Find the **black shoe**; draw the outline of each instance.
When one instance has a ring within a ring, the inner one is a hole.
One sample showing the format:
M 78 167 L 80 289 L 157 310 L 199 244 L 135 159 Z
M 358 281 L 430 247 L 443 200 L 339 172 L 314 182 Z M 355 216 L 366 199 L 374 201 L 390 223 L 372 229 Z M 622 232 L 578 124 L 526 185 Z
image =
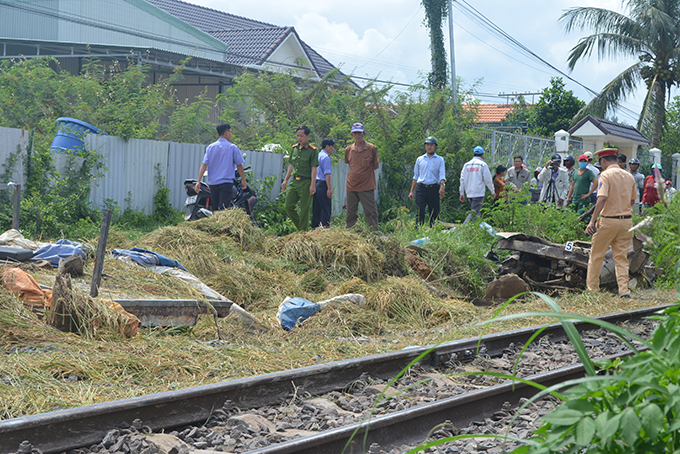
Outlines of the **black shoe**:
M 629 294 L 625 294 L 627 295 L 621 295 L 620 298 L 622 298 L 631 299 L 631 295 Z

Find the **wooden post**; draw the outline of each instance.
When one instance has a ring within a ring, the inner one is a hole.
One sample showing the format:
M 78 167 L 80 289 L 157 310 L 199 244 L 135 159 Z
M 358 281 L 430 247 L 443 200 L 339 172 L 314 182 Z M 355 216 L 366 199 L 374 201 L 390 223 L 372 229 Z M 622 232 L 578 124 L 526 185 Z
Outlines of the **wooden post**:
M 111 219 L 112 215 L 112 211 L 108 209 L 103 209 L 103 216 L 97 248 L 92 281 L 91 285 L 90 296 L 94 298 L 98 296 L 98 287 L 99 287 L 103 270 L 103 264 L 105 255 L 106 245 Z
M 12 228 L 19 231 L 20 200 L 21 185 L 19 184 L 14 184 L 12 200 Z

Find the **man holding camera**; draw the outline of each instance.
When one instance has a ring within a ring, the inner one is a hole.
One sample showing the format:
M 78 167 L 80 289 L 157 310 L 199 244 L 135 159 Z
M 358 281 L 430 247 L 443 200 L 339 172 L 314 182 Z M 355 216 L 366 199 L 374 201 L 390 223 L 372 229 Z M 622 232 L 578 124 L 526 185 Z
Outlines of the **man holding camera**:
M 539 201 L 548 204 L 554 204 L 558 208 L 562 208 L 567 198 L 569 187 L 569 179 L 567 171 L 560 166 L 561 162 L 561 158 L 559 154 L 554 154 L 551 159 L 546 164 L 537 179 L 543 183 L 543 187 L 540 196 Z

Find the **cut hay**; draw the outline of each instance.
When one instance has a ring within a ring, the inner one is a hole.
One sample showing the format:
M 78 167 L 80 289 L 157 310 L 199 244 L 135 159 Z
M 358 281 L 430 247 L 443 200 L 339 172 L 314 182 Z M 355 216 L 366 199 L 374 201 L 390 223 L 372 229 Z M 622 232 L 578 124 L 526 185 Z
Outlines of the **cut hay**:
M 265 235 L 261 230 L 253 225 L 250 218 L 243 210 L 235 209 L 214 212 L 213 216 L 185 224 L 185 225 L 210 234 L 214 236 L 226 236 L 231 238 L 239 244 L 243 250 L 260 250 L 264 247 Z
M 70 276 L 66 274 L 57 274 L 52 296 L 52 301 L 46 315 L 46 322 L 61 331 L 75 333 L 88 338 L 95 338 L 99 330 L 110 330 L 132 338 L 137 332 L 138 320 L 121 309 L 117 311 L 101 300 L 95 300 L 83 294 L 72 288 Z
M 225 242 L 207 232 L 195 229 L 189 223 L 178 226 L 167 227 L 153 231 L 140 239 L 140 243 L 143 248 L 162 254 L 180 262 L 189 271 L 200 276 L 206 276 L 215 272 L 228 257 L 238 252 L 238 246 L 229 241 Z
M 342 275 L 357 276 L 369 282 L 379 279 L 383 274 L 385 263 L 385 257 L 371 242 L 372 238 L 365 238 L 344 229 L 331 228 L 329 229 L 319 229 L 290 235 L 278 240 L 277 252 L 286 259 L 292 262 L 304 264 L 313 267 L 322 267 Z
M 411 277 L 400 278 L 394 277 L 389 277 L 375 286 L 371 295 L 367 295 L 368 307 L 393 320 L 419 327 L 429 326 L 442 322 L 441 315 L 445 313 L 443 300 L 432 295 L 419 279 Z M 438 314 L 437 320 L 432 318 L 434 313 Z

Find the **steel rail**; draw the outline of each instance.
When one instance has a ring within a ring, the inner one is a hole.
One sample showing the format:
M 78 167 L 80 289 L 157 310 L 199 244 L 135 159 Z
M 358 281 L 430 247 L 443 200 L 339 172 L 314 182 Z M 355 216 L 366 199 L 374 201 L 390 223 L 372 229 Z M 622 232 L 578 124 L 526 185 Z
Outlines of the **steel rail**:
M 500 410 L 506 401 L 516 407 L 522 398 L 530 398 L 538 392 L 536 388 L 521 382 L 501 384 L 385 415 L 375 417 L 367 421 L 346 426 L 248 452 L 246 454 L 273 454 L 366 453 L 373 442 L 388 450 L 403 445 L 415 445 L 423 442 L 434 427 L 447 421 L 457 428 L 467 427 L 472 421 L 484 420 Z M 584 376 L 584 368 L 581 364 L 531 376 L 525 378 L 547 387 Z M 612 359 L 630 354 L 626 353 L 607 357 Z
M 341 389 L 365 372 L 374 378 L 391 379 L 419 356 L 424 355 L 418 365 L 437 367 L 451 360 L 464 362 L 474 359 L 478 347 L 483 347 L 486 354 L 492 357 L 500 356 L 511 343 L 522 344 L 545 325 L 444 343 L 436 346 L 412 348 L 388 353 L 312 366 L 230 381 L 64 410 L 0 421 L 0 452 L 13 452 L 25 439 L 46 454 L 61 452 L 98 443 L 110 429 L 128 426 L 133 420 L 138 419 L 155 431 L 207 421 L 214 410 L 220 409 L 228 399 L 237 407 L 248 408 L 279 404 L 294 392 L 306 392 L 315 395 Z M 665 305 L 596 317 L 611 323 L 639 320 L 671 306 Z M 560 323 L 547 326 L 541 335 L 558 339 L 566 337 Z M 594 324 L 577 322 L 576 327 L 580 331 L 596 328 Z

